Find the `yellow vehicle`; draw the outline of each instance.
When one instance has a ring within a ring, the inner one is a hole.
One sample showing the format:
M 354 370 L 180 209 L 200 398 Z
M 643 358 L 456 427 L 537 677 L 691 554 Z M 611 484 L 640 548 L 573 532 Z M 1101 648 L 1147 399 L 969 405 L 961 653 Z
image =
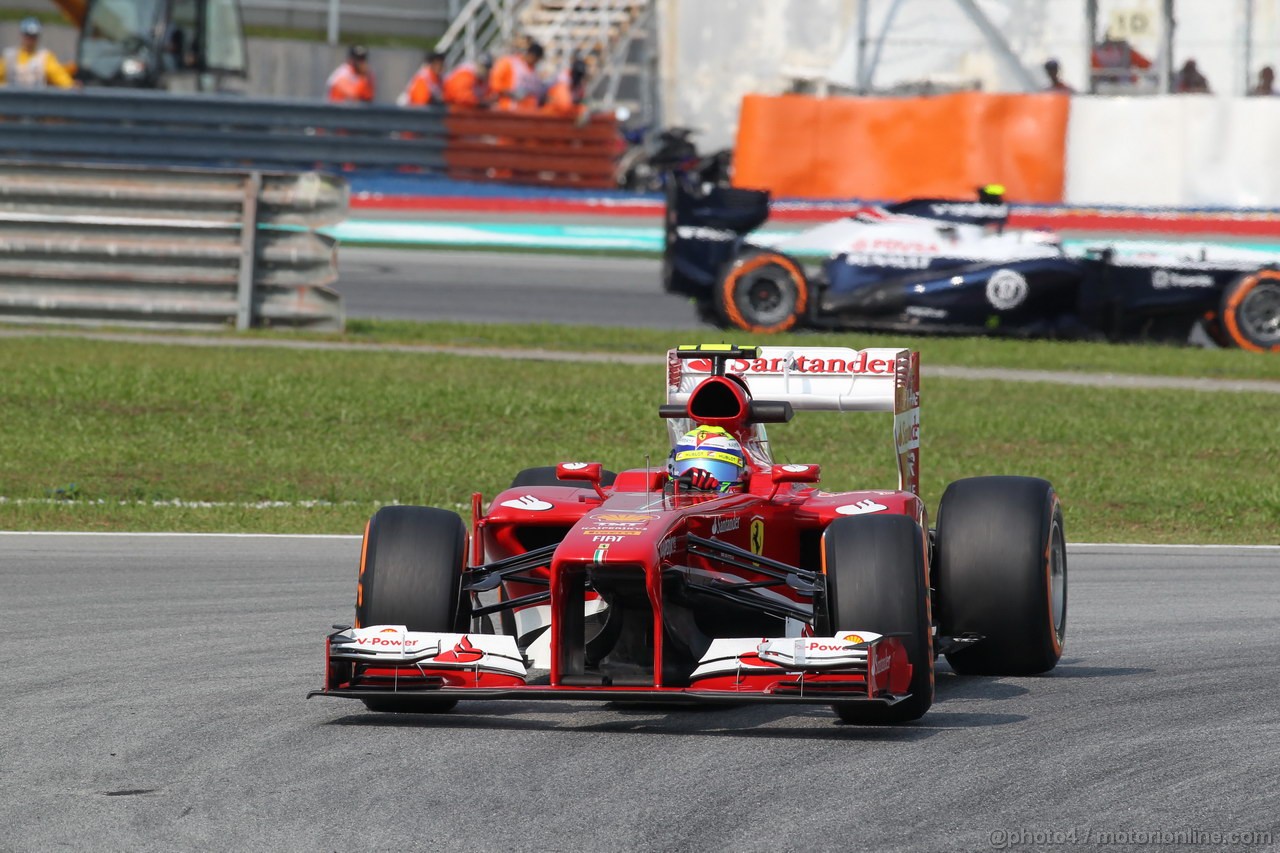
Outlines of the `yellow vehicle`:
M 247 76 L 247 52 L 239 0 L 53 0 L 66 17 L 80 28 L 76 54 L 76 77 L 88 85 L 97 85 L 190 90 L 221 90 L 233 79 Z

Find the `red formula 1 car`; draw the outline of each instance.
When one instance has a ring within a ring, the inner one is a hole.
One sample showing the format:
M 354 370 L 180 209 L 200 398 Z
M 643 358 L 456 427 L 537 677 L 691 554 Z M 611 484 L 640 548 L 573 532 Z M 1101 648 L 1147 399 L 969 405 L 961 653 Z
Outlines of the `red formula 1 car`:
M 663 467 L 608 473 L 597 463 L 570 462 L 525 471 L 482 512 L 481 495 L 474 495 L 472 530 L 453 511 L 397 505 L 378 510 L 365 529 L 354 627 L 336 629 L 327 639 L 324 689 L 310 694 L 358 698 L 374 711 L 444 711 L 461 699 L 559 699 L 830 704 L 846 723 L 894 724 L 922 717 L 933 701 L 935 656 L 942 654 L 959 673 L 1018 675 L 1049 671 L 1061 656 L 1066 614 L 1065 543 L 1059 501 L 1048 481 L 1021 477 L 979 477 L 951 483 L 941 500 L 935 530 L 919 495 L 919 354 L 907 350 L 701 345 L 668 352 L 666 403 L 659 408 L 675 441 L 691 428 L 721 428 L 736 439 L 745 458 L 744 475 L 736 489 L 707 493 L 684 488 Z M 898 489 L 831 493 L 820 490 L 818 464 L 774 464 L 764 426 L 788 422 L 796 411 L 891 411 L 899 475 Z

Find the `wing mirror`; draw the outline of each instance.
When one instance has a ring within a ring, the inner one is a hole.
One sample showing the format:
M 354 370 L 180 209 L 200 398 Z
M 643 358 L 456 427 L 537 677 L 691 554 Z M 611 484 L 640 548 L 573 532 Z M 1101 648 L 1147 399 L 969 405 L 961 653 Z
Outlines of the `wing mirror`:
M 773 490 L 770 496 L 770 500 L 777 494 L 781 486 L 786 483 L 817 483 L 820 479 L 820 466 L 816 464 L 776 464 L 771 467 L 770 473 L 773 484 Z
M 580 481 L 589 483 L 599 496 L 603 499 L 607 497 L 601 486 L 603 468 L 601 463 L 566 462 L 557 464 L 556 475 L 558 479 L 566 481 Z
M 820 481 L 820 465 L 814 464 L 774 464 L 771 469 L 771 477 L 774 483 L 815 483 Z

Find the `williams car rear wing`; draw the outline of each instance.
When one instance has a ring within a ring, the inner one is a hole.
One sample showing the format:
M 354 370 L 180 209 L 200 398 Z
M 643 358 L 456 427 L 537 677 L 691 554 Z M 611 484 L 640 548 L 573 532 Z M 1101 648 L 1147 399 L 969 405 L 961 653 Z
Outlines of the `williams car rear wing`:
M 795 411 L 878 411 L 894 413 L 893 437 L 898 462 L 899 488 L 919 494 L 919 353 L 905 349 L 883 348 L 854 349 L 839 347 L 732 347 L 722 344 L 707 344 L 668 350 L 666 404 L 685 404 L 696 387 L 722 365 L 727 374 L 741 378 L 754 400 L 789 403 Z
M 766 191 L 719 186 L 709 187 L 694 186 L 688 176 L 676 172 L 668 183 L 664 231 L 663 278 L 665 292 L 684 294 L 696 298 L 709 298 L 722 270 L 736 255 L 746 236 L 765 222 L 769 215 L 770 194 Z

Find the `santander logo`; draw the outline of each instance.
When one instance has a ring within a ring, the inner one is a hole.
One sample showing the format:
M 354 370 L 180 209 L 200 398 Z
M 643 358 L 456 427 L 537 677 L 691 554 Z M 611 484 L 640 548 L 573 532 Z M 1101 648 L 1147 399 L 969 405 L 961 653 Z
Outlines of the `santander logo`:
M 729 372 L 737 374 L 781 374 L 785 372 L 816 375 L 893 375 L 896 366 L 892 359 L 872 357 L 865 351 L 852 352 L 853 358 L 823 358 L 805 354 L 801 352 L 789 359 L 778 357 L 728 360 L 726 367 Z M 688 371 L 694 373 L 712 373 L 713 363 L 711 359 L 690 359 L 687 363 Z
M 539 512 L 549 510 L 553 508 L 554 504 L 540 499 L 532 495 L 524 495 L 519 498 L 501 502 L 501 506 L 519 510 Z
M 839 514 L 848 516 L 880 512 L 885 510 L 889 507 L 870 499 L 865 499 L 853 504 L 849 504 L 837 507 L 835 511 Z
M 454 647 L 435 656 L 433 660 L 443 663 L 473 663 L 482 659 L 485 655 L 484 651 L 476 648 L 465 634 Z

